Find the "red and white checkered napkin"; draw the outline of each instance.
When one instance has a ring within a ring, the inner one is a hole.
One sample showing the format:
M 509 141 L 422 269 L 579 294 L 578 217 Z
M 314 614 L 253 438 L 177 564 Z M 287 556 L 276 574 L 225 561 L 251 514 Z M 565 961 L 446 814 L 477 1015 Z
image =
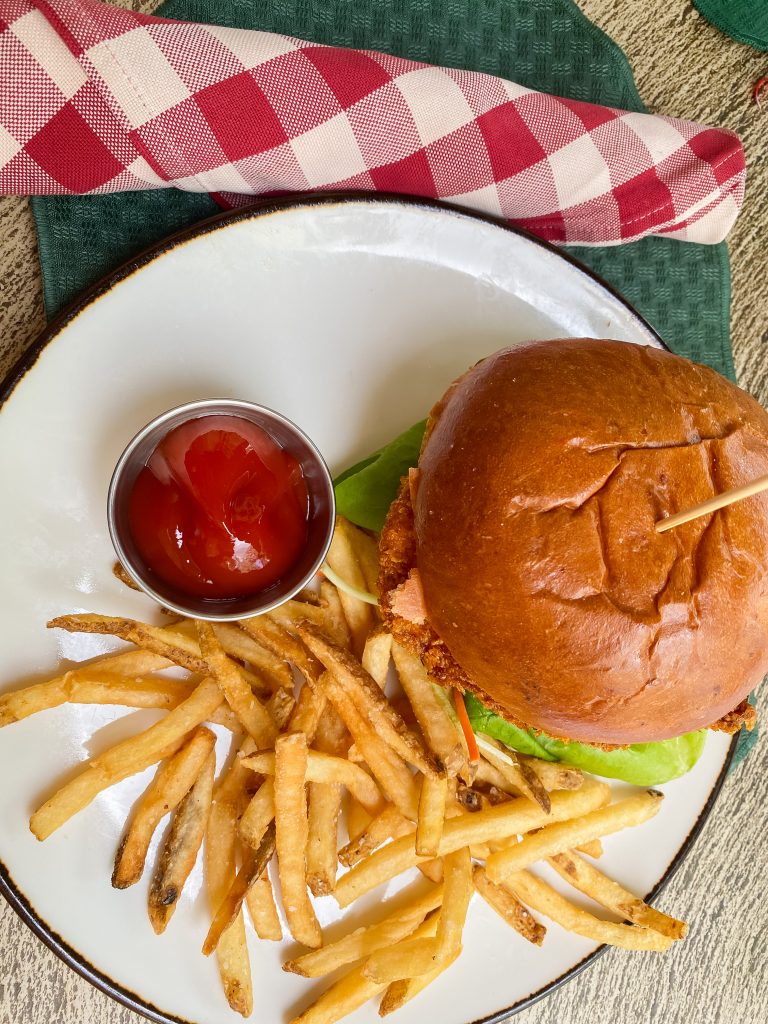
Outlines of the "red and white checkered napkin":
M 248 196 L 310 190 L 363 189 L 435 197 L 503 217 L 551 241 L 608 245 L 655 234 L 708 243 L 721 241 L 734 221 L 743 198 L 745 163 L 740 141 L 733 133 L 667 117 L 632 113 L 553 97 L 489 75 L 429 66 L 378 53 L 327 47 L 269 33 L 174 22 L 128 12 L 93 0 L 0 0 L 0 193 L 95 193 L 165 187 L 227 195 L 230 206 Z

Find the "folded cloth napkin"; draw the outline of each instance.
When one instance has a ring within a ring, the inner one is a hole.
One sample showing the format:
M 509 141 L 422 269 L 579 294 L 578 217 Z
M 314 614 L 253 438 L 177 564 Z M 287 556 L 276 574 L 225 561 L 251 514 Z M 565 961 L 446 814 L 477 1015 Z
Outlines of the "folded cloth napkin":
M 734 133 L 668 117 L 634 113 L 551 96 L 490 75 L 430 66 L 380 53 L 323 46 L 275 34 L 176 22 L 137 14 L 93 0 L 0 0 L 0 192 L 14 194 L 80 194 L 169 187 L 214 194 L 225 205 L 239 205 L 248 196 L 312 190 L 369 190 L 438 198 L 501 217 L 554 242 L 607 245 L 654 234 L 707 243 L 721 242 L 732 225 L 743 199 L 745 164 L 742 146 Z

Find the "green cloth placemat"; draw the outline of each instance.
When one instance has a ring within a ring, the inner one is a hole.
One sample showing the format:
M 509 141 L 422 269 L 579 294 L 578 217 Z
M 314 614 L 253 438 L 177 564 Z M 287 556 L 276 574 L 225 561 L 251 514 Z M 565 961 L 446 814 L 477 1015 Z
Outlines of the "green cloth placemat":
M 693 0 L 694 5 L 701 14 L 723 32 L 732 38 L 760 50 L 768 51 L 768 0 Z
M 266 0 L 168 0 L 156 13 L 170 18 L 279 32 L 327 44 L 382 50 L 415 60 L 476 70 L 502 76 L 541 91 L 636 111 L 645 111 L 624 53 L 568 0 L 283 0 L 278 5 Z M 729 334 L 730 281 L 727 249 L 665 239 L 645 239 L 625 246 L 601 248 L 576 247 L 568 250 L 597 271 L 630 300 L 676 351 L 734 377 Z M 38 197 L 33 200 L 43 276 L 46 311 L 51 317 L 90 284 L 123 261 L 171 233 L 219 210 L 209 197 L 168 189 L 99 197 Z

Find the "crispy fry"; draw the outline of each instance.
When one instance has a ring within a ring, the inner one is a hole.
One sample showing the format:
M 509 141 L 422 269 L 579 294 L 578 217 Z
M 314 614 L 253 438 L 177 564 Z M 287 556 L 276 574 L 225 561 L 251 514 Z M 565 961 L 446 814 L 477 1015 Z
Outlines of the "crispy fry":
M 306 685 L 301 688 L 294 708 L 287 724 L 287 732 L 301 732 L 307 736 L 308 743 L 312 743 L 327 702 L 321 675 L 319 683 L 316 687 Z
M 336 527 L 327 557 L 327 561 L 333 571 L 345 582 L 363 591 L 369 590 L 364 572 L 354 545 L 356 530 L 349 522 L 341 517 L 337 517 Z M 367 637 L 375 625 L 377 616 L 372 605 L 365 603 L 344 590 L 339 590 L 339 596 L 351 635 L 351 648 L 356 656 L 362 657 Z
M 154 653 L 194 673 L 209 675 L 209 669 L 201 654 L 198 641 L 188 633 L 191 624 L 184 622 L 174 623 L 164 627 L 158 627 L 127 618 L 88 614 L 60 616 L 46 623 L 48 628 L 61 628 L 71 632 L 80 632 L 115 636 L 133 643 L 144 650 Z M 263 681 L 247 669 L 242 669 L 243 674 L 251 687 L 257 692 L 263 690 Z
M 383 991 L 386 986 L 371 981 L 365 977 L 362 966 L 354 969 L 337 981 L 324 992 L 301 1014 L 293 1018 L 290 1024 L 334 1024 L 361 1006 L 369 999 Z M 422 922 L 412 935 L 414 939 L 427 938 L 435 934 L 436 922 L 436 914 Z
M 435 886 L 415 898 L 404 907 L 391 913 L 377 924 L 359 928 L 335 942 L 285 963 L 283 970 L 312 978 L 324 976 L 343 966 L 354 963 L 365 958 L 380 949 L 385 949 L 411 934 L 429 913 L 441 905 L 443 897 L 443 886 Z
M 351 634 L 345 617 L 338 590 L 329 580 L 323 579 L 320 585 L 320 591 L 321 603 L 325 613 L 323 628 L 325 633 L 335 642 L 347 650 L 351 648 Z
M 574 848 L 577 852 L 583 853 L 595 859 L 599 859 L 603 854 L 604 850 L 601 842 L 599 839 L 595 839 Z
M 326 613 L 324 607 L 317 603 L 310 603 L 293 599 L 284 603 L 269 613 L 272 619 L 283 627 L 291 631 L 297 623 L 308 621 L 323 626 L 326 621 Z
M 265 869 L 261 876 L 252 883 L 246 895 L 246 902 L 254 927 L 259 938 L 263 940 L 281 941 L 283 937 L 281 925 L 275 902 L 273 889 L 268 869 Z
M 208 956 L 216 949 L 225 931 L 234 923 L 241 911 L 242 905 L 251 887 L 263 874 L 275 851 L 275 830 L 273 823 L 268 828 L 257 851 L 247 849 L 243 864 L 218 907 L 214 916 L 202 948 L 203 955 Z
M 426 973 L 415 977 L 398 980 L 388 986 L 382 998 L 379 1009 L 379 1015 L 383 1017 L 397 1010 L 421 992 L 433 982 L 458 959 L 462 948 L 458 948 L 450 956 Z
M 339 851 L 339 861 L 346 866 L 350 867 L 357 863 L 389 839 L 394 839 L 413 831 L 413 825 L 394 805 L 389 804 L 381 813 L 371 820 L 365 829 L 356 836 L 352 838 L 352 829 L 349 825 L 350 837 L 350 842 Z
M 217 786 L 209 815 L 205 846 L 206 880 L 209 902 L 212 913 L 216 913 L 236 878 L 235 857 L 237 812 L 242 799 L 246 772 L 236 758 Z M 234 921 L 223 933 L 216 947 L 217 962 L 227 1001 L 232 1009 L 244 1016 L 249 1016 L 253 1009 L 253 991 L 242 907 Z
M 548 858 L 550 864 L 568 883 L 606 908 L 634 924 L 651 929 L 673 940 L 684 939 L 688 929 L 686 924 L 653 908 L 601 872 L 595 867 L 573 853 L 567 852 Z
M 274 721 L 265 707 L 254 693 L 242 674 L 241 670 L 225 653 L 210 622 L 198 620 L 196 624 L 200 649 L 211 672 L 228 703 L 242 724 L 247 733 L 252 737 L 259 747 L 266 747 L 274 743 L 277 732 Z
M 480 785 L 494 788 L 511 795 L 520 795 L 519 789 L 511 784 L 505 776 L 493 765 L 483 757 L 477 762 L 474 783 L 475 786 Z
M 379 556 L 377 539 L 370 533 L 345 520 L 342 528 L 347 532 L 365 582 L 365 588 L 369 593 L 377 594 L 378 588 Z
M 275 816 L 274 793 L 274 782 L 273 778 L 266 778 L 247 806 L 240 820 L 239 827 L 239 833 L 242 840 L 254 849 L 258 848 L 269 825 Z
M 215 754 L 210 752 L 195 782 L 174 813 L 170 830 L 159 856 L 149 892 L 148 908 L 149 918 L 155 932 L 160 935 L 166 928 L 174 912 L 186 881 L 195 863 L 206 830 L 211 804 L 215 767 Z
M 215 736 L 211 731 L 199 726 L 182 748 L 171 758 L 162 764 L 138 804 L 132 821 L 118 849 L 112 879 L 112 886 L 123 890 L 141 879 L 150 842 L 157 826 L 164 816 L 175 809 L 193 785 L 215 744 Z
M 242 660 L 250 664 L 259 678 L 263 680 L 269 690 L 292 689 L 294 684 L 293 675 L 286 660 L 277 656 L 260 644 L 235 623 L 223 622 L 213 625 L 216 635 L 227 654 Z
M 329 675 L 325 684 L 326 694 L 348 728 L 363 759 L 370 769 L 387 798 L 395 804 L 400 812 L 414 822 L 418 815 L 418 793 L 414 777 L 400 758 L 379 735 L 368 720 L 359 710 L 350 695 L 340 686 L 335 678 Z
M 511 875 L 505 883 L 524 903 L 568 930 L 598 942 L 629 949 L 640 949 L 660 951 L 668 949 L 672 944 L 673 940 L 652 930 L 635 926 L 604 921 L 575 906 L 545 882 L 524 869 Z
M 142 676 L 167 667 L 170 663 L 167 659 L 143 650 L 130 650 L 123 653 L 99 659 L 40 683 L 0 695 L 0 727 L 22 720 L 41 711 L 56 707 L 68 702 L 85 703 L 121 703 L 121 701 L 91 699 L 91 695 L 96 695 L 104 689 L 106 697 L 110 690 L 143 683 Z M 178 685 L 176 681 L 157 679 L 158 690 L 166 683 Z
M 349 653 L 327 639 L 313 626 L 308 624 L 298 627 L 299 634 L 311 651 L 332 674 L 335 680 L 361 708 L 365 709 L 366 716 L 382 737 L 398 755 L 426 774 L 442 774 L 432 755 L 426 751 L 420 739 L 408 729 L 400 716 L 388 701 L 372 678 Z
M 473 883 L 476 891 L 507 923 L 531 943 L 541 946 L 546 932 L 546 927 L 539 923 L 511 891 L 490 881 L 484 868 L 476 864 L 473 869 Z
M 461 938 L 472 893 L 472 865 L 468 849 L 463 848 L 446 856 L 444 860 L 445 881 L 443 887 L 443 899 L 434 939 L 406 939 L 389 948 L 380 950 L 370 956 L 362 970 L 365 976 L 379 982 L 391 982 L 424 974 L 456 957 L 461 950 Z
M 313 657 L 299 638 L 268 615 L 260 616 L 240 621 L 240 626 L 250 635 L 271 652 L 292 662 L 311 686 L 317 682 L 323 671 L 322 665 Z
M 541 808 L 522 797 L 474 814 L 465 814 L 445 822 L 439 853 L 443 856 L 471 844 L 525 833 L 553 821 L 560 821 L 586 813 L 605 804 L 610 797 L 610 786 L 589 778 L 579 790 L 553 793 L 551 815 L 546 815 Z M 345 907 L 366 892 L 425 860 L 415 853 L 415 833 L 411 832 L 378 849 L 366 859 L 357 864 L 337 881 L 335 897 L 341 907 Z
M 387 680 L 393 645 L 392 636 L 381 627 L 377 627 L 367 637 L 361 661 L 362 666 L 374 680 L 383 692 Z
M 328 785 L 311 782 L 309 788 L 309 835 L 307 851 L 307 876 L 310 889 L 316 895 L 325 895 L 332 892 L 335 885 L 337 865 L 338 833 L 338 820 L 341 809 L 344 780 L 340 779 Z M 349 746 L 349 736 L 346 726 L 332 706 L 327 706 L 319 723 L 316 736 L 316 746 L 321 753 L 342 759 Z M 366 803 L 373 812 L 381 806 L 381 798 L 374 782 L 370 780 L 377 793 L 376 804 Z M 351 768 L 357 768 L 344 759 L 342 763 Z
M 270 716 L 279 730 L 284 729 L 293 714 L 297 702 L 293 694 L 293 688 L 289 689 L 278 688 L 267 701 L 266 708 Z
M 275 748 L 275 777 L 274 794 L 276 837 L 279 875 L 288 925 L 294 938 L 311 947 L 319 947 L 322 942 L 320 927 L 307 892 L 306 852 L 308 837 L 308 823 L 305 787 L 307 768 L 307 738 L 299 732 L 278 737 Z
M 519 764 L 528 766 L 537 776 L 547 791 L 578 789 L 583 784 L 584 774 L 580 769 L 566 764 L 547 761 L 518 753 L 517 757 Z
M 222 701 L 221 693 L 213 680 L 204 679 L 189 698 L 168 714 L 165 718 L 137 736 L 122 742 L 86 763 L 84 770 L 49 799 L 31 816 L 30 829 L 39 840 L 45 839 L 74 815 L 85 807 L 104 789 L 144 769 L 175 752 L 187 734 L 211 716 Z
M 134 591 L 141 592 L 141 589 L 128 573 L 122 564 L 118 560 L 113 564 L 112 573 L 117 579 L 127 587 Z
M 363 834 L 370 825 L 373 819 L 357 800 L 355 800 L 348 792 L 343 802 L 344 818 L 349 842 L 354 842 Z M 392 806 L 387 803 L 387 807 Z
M 371 813 L 378 813 L 381 807 L 381 795 L 373 779 L 360 767 L 340 757 L 336 757 L 312 749 L 308 752 L 306 780 L 312 783 L 337 784 L 344 785 L 360 802 L 365 807 L 371 809 Z M 249 756 L 242 761 L 245 766 L 263 775 L 275 775 L 276 754 L 272 752 L 262 752 Z
M 538 804 L 543 810 L 548 811 L 550 804 L 549 794 L 533 771 L 519 760 L 514 752 L 502 746 L 498 741 L 484 735 L 477 738 L 482 757 L 489 761 L 508 782 L 516 790 Z
M 315 896 L 329 895 L 335 887 L 337 860 L 337 831 L 343 791 L 340 783 L 321 783 L 311 782 L 309 786 L 308 815 L 307 879 L 311 891 Z
M 442 835 L 445 815 L 448 786 L 447 776 L 438 777 L 424 776 L 421 789 L 415 844 L 417 853 L 421 856 L 436 857 L 438 852 Z
M 526 837 L 519 843 L 493 854 L 488 860 L 487 869 L 490 879 L 497 883 L 505 882 L 510 874 L 517 872 L 539 860 L 567 850 L 581 843 L 613 833 L 629 826 L 639 824 L 654 816 L 660 808 L 663 797 L 661 793 L 649 790 L 634 795 L 607 807 L 603 807 L 572 821 L 561 821 L 543 828 L 534 835 Z
M 448 714 L 445 704 L 439 700 L 435 688 L 419 658 L 396 643 L 392 643 L 392 655 L 402 687 L 408 697 L 417 720 L 428 745 L 451 777 L 468 770 L 468 756 L 453 720 Z

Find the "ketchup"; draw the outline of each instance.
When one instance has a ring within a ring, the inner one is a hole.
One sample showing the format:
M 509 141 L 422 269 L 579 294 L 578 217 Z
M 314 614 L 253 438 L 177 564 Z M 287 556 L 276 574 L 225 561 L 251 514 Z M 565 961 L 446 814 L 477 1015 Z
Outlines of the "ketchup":
M 171 430 L 158 445 L 137 478 L 129 498 L 129 526 L 139 553 L 156 577 L 189 595 L 213 599 L 249 597 L 275 583 L 295 564 L 308 538 L 309 494 L 300 463 L 258 426 L 239 416 L 211 415 L 188 421 Z

